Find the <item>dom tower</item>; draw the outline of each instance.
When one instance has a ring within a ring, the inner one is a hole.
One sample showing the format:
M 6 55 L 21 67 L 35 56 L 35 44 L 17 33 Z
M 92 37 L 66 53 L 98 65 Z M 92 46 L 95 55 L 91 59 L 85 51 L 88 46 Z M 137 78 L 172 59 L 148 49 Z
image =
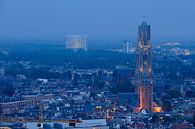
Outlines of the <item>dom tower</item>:
M 154 110 L 153 105 L 154 107 L 153 98 L 153 82 L 152 59 L 152 48 L 150 40 L 150 24 L 149 26 L 146 22 L 142 22 L 142 23 L 138 28 L 138 41 L 137 50 L 136 69 L 136 74 L 135 87 L 135 91 L 138 92 L 140 99 L 140 103 L 138 108 L 136 108 L 136 111 L 139 112 L 143 109 L 147 110 L 149 112 L 153 112 Z

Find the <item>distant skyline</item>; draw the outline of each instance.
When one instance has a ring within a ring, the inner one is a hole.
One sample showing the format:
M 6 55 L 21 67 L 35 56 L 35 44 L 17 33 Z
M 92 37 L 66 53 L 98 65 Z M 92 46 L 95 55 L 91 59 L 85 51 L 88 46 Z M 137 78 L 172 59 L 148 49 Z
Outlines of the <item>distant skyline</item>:
M 66 36 L 71 34 L 88 35 L 89 40 L 128 40 L 133 41 L 137 40 L 137 30 L 138 26 L 142 21 L 144 15 L 146 20 L 151 26 L 151 30 L 152 40 L 170 40 L 195 41 L 195 7 L 194 9 L 195 1 L 193 0 L 182 1 L 176 0 L 163 0 L 159 1 L 155 0 L 88 0 L 0 0 L 0 40 L 65 40 Z

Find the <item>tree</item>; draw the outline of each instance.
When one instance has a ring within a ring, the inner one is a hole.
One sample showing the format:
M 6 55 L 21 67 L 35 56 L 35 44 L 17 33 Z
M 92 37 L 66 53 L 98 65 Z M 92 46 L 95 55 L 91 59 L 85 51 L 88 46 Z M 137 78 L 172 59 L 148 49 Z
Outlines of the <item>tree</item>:
M 188 121 L 193 124 L 194 128 L 195 126 L 195 115 L 193 115 L 193 118 Z
M 165 96 L 165 99 L 170 99 L 177 98 L 181 97 L 181 94 L 179 90 L 171 89 L 167 91 L 166 90 L 167 96 Z
M 10 79 L 0 79 L 0 95 L 11 96 L 13 96 L 14 92 L 15 94 L 15 89 L 12 83 L 12 80 Z
M 115 94 L 119 93 L 123 93 L 134 92 L 134 88 L 131 83 L 122 83 L 124 84 L 119 84 L 111 88 L 110 91 Z
M 164 102 L 163 100 L 163 103 L 162 110 L 166 112 L 168 112 L 172 110 L 172 106 L 170 101 L 165 100 Z
M 189 98 L 194 97 L 195 97 L 195 91 L 187 91 L 185 96 Z
M 159 117 L 157 115 L 153 115 L 151 121 L 149 122 L 153 123 L 157 123 L 159 121 Z

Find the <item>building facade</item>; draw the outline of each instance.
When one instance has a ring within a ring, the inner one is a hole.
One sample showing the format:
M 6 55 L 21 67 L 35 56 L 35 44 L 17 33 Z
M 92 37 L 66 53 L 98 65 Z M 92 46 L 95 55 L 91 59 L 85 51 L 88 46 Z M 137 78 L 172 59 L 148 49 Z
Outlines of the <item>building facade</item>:
M 127 40 L 125 40 L 124 43 L 124 48 L 123 49 L 124 53 L 129 53 L 130 47 L 129 41 Z
M 152 57 L 150 37 L 150 25 L 149 25 L 145 22 L 143 22 L 138 28 L 138 41 L 137 50 L 136 69 L 136 80 L 135 91 L 139 93 L 140 98 L 140 102 L 139 109 L 140 110 L 144 109 L 150 112 L 152 111 L 153 96 L 152 98 L 153 89 L 152 64 Z
M 0 103 L 0 117 L 2 115 L 6 115 L 10 114 L 19 113 L 19 111 L 24 110 L 27 106 L 27 101 L 23 100 L 24 101 L 16 101 L 12 102 Z
M 72 49 L 76 50 L 80 49 L 87 50 L 87 36 L 79 35 L 68 35 L 66 38 L 66 48 L 68 49 Z

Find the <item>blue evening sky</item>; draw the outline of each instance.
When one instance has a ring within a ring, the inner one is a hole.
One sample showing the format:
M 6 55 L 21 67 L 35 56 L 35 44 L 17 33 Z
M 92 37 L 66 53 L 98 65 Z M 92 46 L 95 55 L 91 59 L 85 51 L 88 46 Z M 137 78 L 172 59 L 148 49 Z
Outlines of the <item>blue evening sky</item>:
M 111 40 L 124 39 L 137 40 L 137 27 L 143 19 L 143 16 L 145 16 L 146 21 L 151 24 L 152 32 L 152 39 L 157 40 L 178 40 L 195 41 L 195 0 L 0 0 L 0 40 L 64 40 L 66 35 L 73 34 L 84 35 L 88 35 L 89 39 L 96 40 L 102 40 L 106 39 Z

